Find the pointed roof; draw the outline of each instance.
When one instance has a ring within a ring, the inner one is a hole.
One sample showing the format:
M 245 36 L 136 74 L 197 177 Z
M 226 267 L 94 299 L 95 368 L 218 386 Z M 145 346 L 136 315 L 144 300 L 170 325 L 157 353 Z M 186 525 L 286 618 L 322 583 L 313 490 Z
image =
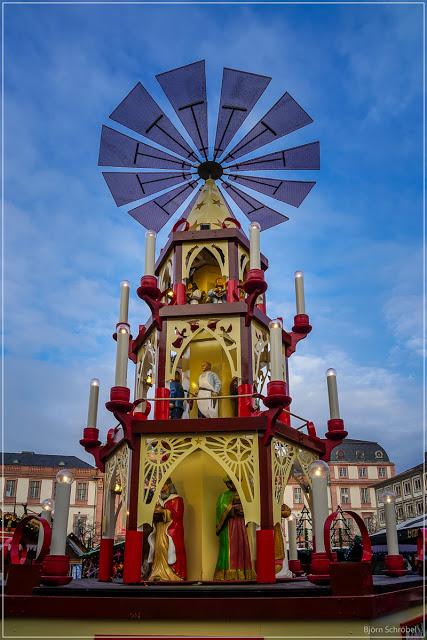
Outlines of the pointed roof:
M 191 229 L 201 228 L 198 225 L 205 224 L 209 224 L 211 229 L 220 228 L 225 219 L 230 218 L 236 219 L 223 197 L 214 180 L 209 177 L 206 181 L 200 192 L 199 196 L 189 213 L 187 219 Z

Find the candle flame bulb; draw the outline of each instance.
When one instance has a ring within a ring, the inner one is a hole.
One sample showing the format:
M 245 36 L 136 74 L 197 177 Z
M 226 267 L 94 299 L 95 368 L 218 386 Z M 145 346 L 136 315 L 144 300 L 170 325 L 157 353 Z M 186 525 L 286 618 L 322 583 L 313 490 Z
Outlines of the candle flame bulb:
M 303 271 L 296 271 L 294 275 L 295 279 L 296 306 L 296 311 L 297 315 L 305 314 L 305 305 L 304 282 Z
M 144 274 L 147 275 L 154 276 L 155 272 L 155 259 L 156 237 L 156 233 L 152 230 L 148 230 L 145 235 L 145 267 Z
M 115 386 L 126 387 L 127 383 L 128 351 L 129 353 L 129 329 L 127 324 L 122 324 L 117 327 L 117 345 L 116 358 L 115 381 Z
M 336 376 L 336 372 L 333 368 L 329 368 L 326 373 L 328 393 L 329 404 L 330 412 L 330 419 L 340 419 L 340 413 L 338 397 Z
M 129 281 L 125 280 L 120 283 L 120 303 L 119 318 L 119 322 L 125 323 L 129 322 L 128 321 L 129 297 L 130 289 Z
M 96 428 L 97 424 L 98 398 L 99 400 L 99 381 L 97 378 L 93 378 L 90 382 L 90 387 L 89 400 L 88 411 L 87 426 L 90 427 Z
M 274 381 L 284 381 L 285 377 L 285 372 L 283 360 L 282 337 L 282 322 L 278 319 L 270 321 L 269 325 L 270 335 L 270 358 L 271 380 Z
M 395 504 L 396 493 L 392 490 L 387 490 L 383 492 L 381 499 L 384 505 L 384 514 L 386 529 L 387 549 L 388 555 L 399 555 L 399 550 L 397 530 L 397 526 Z
M 309 465 L 308 473 L 311 479 L 312 499 L 312 509 L 313 527 L 316 545 L 316 553 L 325 552 L 324 537 L 324 523 L 329 514 L 328 497 L 328 484 L 329 466 L 324 460 L 316 460 Z
M 249 226 L 250 253 L 250 269 L 261 269 L 260 248 L 260 235 L 261 227 L 258 222 L 254 221 Z

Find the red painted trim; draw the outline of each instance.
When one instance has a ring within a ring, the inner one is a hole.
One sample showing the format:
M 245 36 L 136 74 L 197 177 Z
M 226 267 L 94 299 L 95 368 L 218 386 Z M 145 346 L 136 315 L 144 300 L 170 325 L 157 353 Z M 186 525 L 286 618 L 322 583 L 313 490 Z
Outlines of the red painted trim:
M 180 218 L 174 225 L 172 229 L 172 233 L 176 233 L 178 231 L 187 231 L 190 229 L 190 225 L 188 221 L 184 218 Z M 182 224 L 184 227 L 183 229 L 179 229 L 179 228 Z
M 276 583 L 274 543 L 274 533 L 273 529 L 261 529 L 256 531 L 256 544 L 257 552 L 256 563 L 257 583 Z
M 123 596 L 114 596 L 114 619 L 169 620 L 222 620 L 226 622 L 231 618 L 251 621 L 270 620 L 336 620 L 338 611 L 342 619 L 372 619 L 422 604 L 423 600 L 423 586 L 395 589 L 385 593 L 359 596 L 302 596 L 296 593 L 295 596 L 271 594 L 251 598 L 226 594 L 203 598 L 185 594 L 185 586 L 181 597 L 171 597 L 162 592 L 161 586 L 157 587 L 158 595 L 150 593 L 150 597 L 144 598 L 144 587 L 140 586 L 138 595 L 126 595 L 130 587 L 123 588 Z M 92 596 L 89 589 L 82 598 L 66 594 L 61 590 L 55 594 L 55 607 L 52 606 L 52 595 L 4 596 L 5 617 L 93 619 L 94 615 L 100 619 L 112 619 L 112 597 Z
M 251 384 L 242 384 L 238 386 L 238 417 L 247 417 L 251 416 L 252 412 L 252 397 L 241 397 L 242 395 L 253 394 L 253 388 Z
M 126 533 L 124 557 L 123 584 L 128 584 L 141 583 L 142 561 L 143 537 L 143 531 L 129 530 Z
M 50 525 L 45 518 L 34 516 L 27 516 L 20 521 L 15 529 L 10 545 L 9 554 L 11 564 L 24 564 L 27 557 L 27 550 L 23 548 L 23 536 L 25 527 L 29 522 L 34 520 L 38 521 L 43 530 L 43 541 L 41 549 L 36 561 L 40 562 L 44 559 L 48 552 L 50 547 L 52 530 Z
M 260 488 L 260 521 L 261 529 L 269 530 L 273 530 L 274 524 L 273 519 L 272 474 L 271 447 L 270 442 L 266 444 L 260 435 L 259 437 L 258 451 L 259 453 L 259 466 Z M 274 561 L 274 553 L 273 555 L 273 563 Z
M 372 550 L 370 538 L 365 523 L 359 514 L 351 510 L 343 510 L 342 513 L 348 514 L 354 519 L 360 530 L 362 538 L 362 546 L 363 548 L 362 561 L 370 562 L 372 555 Z M 324 538 L 325 550 L 330 560 L 333 561 L 335 556 L 331 550 L 330 539 L 330 530 L 332 522 L 337 518 L 338 512 L 336 511 L 330 514 L 329 514 L 325 521 L 323 534 Z
M 230 222 L 236 228 L 240 230 L 241 229 L 241 225 L 239 221 L 236 218 L 232 217 L 228 217 L 226 218 L 225 218 L 221 225 L 222 229 L 227 229 L 231 228 L 227 226 L 226 223 L 226 222 Z
M 44 559 L 42 565 L 41 583 L 47 585 L 63 586 L 71 582 L 72 578 L 69 574 L 70 561 L 68 555 L 47 555 Z
M 157 279 L 155 276 L 145 275 L 141 279 L 140 287 L 137 290 L 137 294 L 148 306 L 152 314 L 153 320 L 159 330 L 162 331 L 162 325 L 160 317 L 160 309 L 165 305 L 161 300 L 163 295 L 160 291 L 157 284 Z
M 102 538 L 100 543 L 99 562 L 99 568 L 98 581 L 107 582 L 111 580 L 113 571 L 113 556 L 114 538 Z
M 178 283 L 173 285 L 174 294 L 175 300 L 175 304 L 178 305 L 182 305 L 186 304 L 186 288 L 184 284 L 182 283 Z
M 254 309 L 257 299 L 260 295 L 264 294 L 268 287 L 264 277 L 264 273 L 262 269 L 250 269 L 247 274 L 246 279 L 242 286 L 243 289 L 247 295 L 245 300 L 247 307 L 247 311 L 245 321 L 246 326 L 249 326 L 254 316 Z
M 131 459 L 131 465 L 130 484 L 128 493 L 129 497 L 129 514 L 127 518 L 127 529 L 132 530 L 137 528 L 137 515 L 139 495 L 139 483 L 140 461 L 141 439 L 136 437 Z
M 156 397 L 163 398 L 167 399 L 164 401 L 155 401 L 154 418 L 156 420 L 168 420 L 170 412 L 169 409 L 169 404 L 170 390 L 165 387 L 158 387 L 156 390 Z

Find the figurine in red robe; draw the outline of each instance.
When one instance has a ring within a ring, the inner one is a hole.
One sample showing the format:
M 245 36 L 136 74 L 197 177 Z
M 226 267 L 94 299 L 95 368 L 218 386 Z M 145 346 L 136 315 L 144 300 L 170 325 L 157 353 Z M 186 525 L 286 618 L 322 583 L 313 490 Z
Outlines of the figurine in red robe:
M 159 500 L 153 515 L 153 524 L 154 528 L 148 539 L 150 550 L 148 560 L 152 565 L 149 581 L 181 581 L 187 578 L 185 545 L 184 544 L 184 529 L 183 525 L 184 505 L 183 499 L 177 493 L 171 479 L 168 479 L 162 488 Z

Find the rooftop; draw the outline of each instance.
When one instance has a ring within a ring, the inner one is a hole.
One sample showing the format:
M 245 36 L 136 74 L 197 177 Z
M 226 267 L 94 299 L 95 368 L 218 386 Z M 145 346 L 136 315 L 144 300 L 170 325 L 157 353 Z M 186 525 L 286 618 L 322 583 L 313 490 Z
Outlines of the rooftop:
M 386 462 L 390 462 L 389 456 L 383 447 L 376 442 L 346 438 L 341 444 L 333 449 L 330 460 L 332 462 L 356 462 L 360 463 L 367 462 L 373 462 L 378 464 Z
M 24 451 L 20 452 L 7 452 L 1 453 L 1 460 L 4 465 L 14 465 L 52 468 L 57 467 L 61 468 L 82 469 L 95 469 L 95 467 L 75 456 L 71 456 L 59 454 L 49 454 L 37 453 L 29 451 Z

